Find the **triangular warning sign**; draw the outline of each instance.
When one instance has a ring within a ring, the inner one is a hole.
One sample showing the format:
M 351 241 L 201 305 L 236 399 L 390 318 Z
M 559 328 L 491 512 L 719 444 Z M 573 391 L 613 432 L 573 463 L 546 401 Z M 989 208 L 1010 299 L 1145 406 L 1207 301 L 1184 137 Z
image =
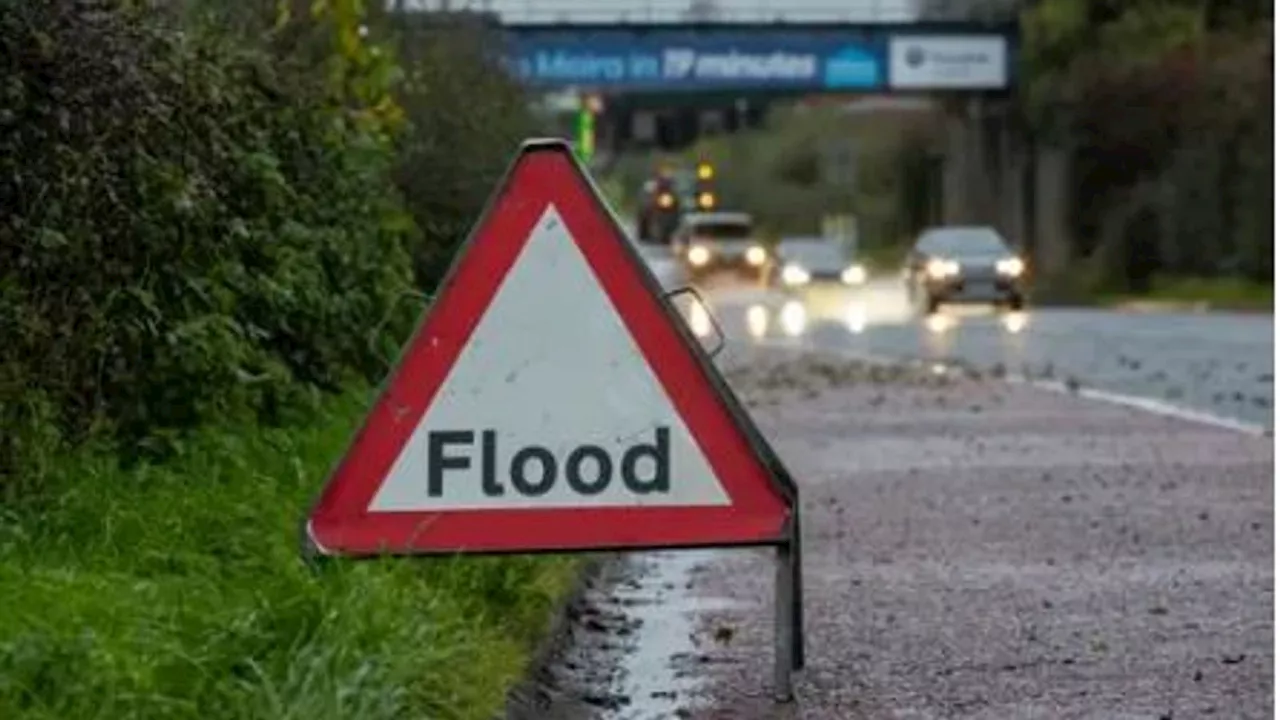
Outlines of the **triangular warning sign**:
M 534 141 L 524 145 L 463 249 L 357 436 L 336 469 L 306 524 L 307 541 L 320 553 L 348 555 L 608 549 L 777 543 L 789 537 L 795 487 L 619 227 L 564 141 Z

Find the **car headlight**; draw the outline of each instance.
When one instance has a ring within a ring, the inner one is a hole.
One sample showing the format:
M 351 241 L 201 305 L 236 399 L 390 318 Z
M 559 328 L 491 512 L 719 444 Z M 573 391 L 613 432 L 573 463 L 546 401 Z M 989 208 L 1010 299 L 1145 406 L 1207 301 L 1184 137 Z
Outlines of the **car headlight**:
M 1016 277 L 1022 274 L 1025 269 L 1025 264 L 1019 257 L 1008 257 L 997 262 L 996 267 L 998 273 L 1012 277 Z
M 784 305 L 781 312 L 780 323 L 785 334 L 795 337 L 803 333 L 807 324 L 807 312 L 803 303 L 793 300 Z
M 767 259 L 767 255 L 763 247 L 754 246 L 747 249 L 745 256 L 747 261 L 750 265 L 757 266 L 763 265 Z
M 866 281 L 866 273 L 864 268 L 859 265 L 851 265 L 842 272 L 841 278 L 843 283 L 852 285 L 861 284 Z
M 783 268 L 782 277 L 784 284 L 793 286 L 803 284 L 808 282 L 810 278 L 809 273 L 802 268 L 796 265 L 788 265 Z
M 706 247 L 700 246 L 695 246 L 690 248 L 687 255 L 689 262 L 696 266 L 705 265 L 710 259 L 710 252 Z
M 926 266 L 926 272 L 932 279 L 943 279 L 959 273 L 959 264 L 954 261 L 944 260 L 935 258 L 930 260 Z
M 762 337 L 767 333 L 769 322 L 769 316 L 768 311 L 763 305 L 755 304 L 748 309 L 746 318 L 749 332 L 752 337 L 758 338 Z

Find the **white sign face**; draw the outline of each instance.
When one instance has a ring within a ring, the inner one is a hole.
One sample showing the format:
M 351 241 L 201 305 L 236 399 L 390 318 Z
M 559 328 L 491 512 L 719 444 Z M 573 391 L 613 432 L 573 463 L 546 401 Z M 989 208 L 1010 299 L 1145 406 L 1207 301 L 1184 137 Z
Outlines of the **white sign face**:
M 368 507 L 369 512 L 637 506 L 728 506 L 731 500 L 553 206 L 549 205 L 446 379 Z
M 889 47 L 889 86 L 894 89 L 968 89 L 972 90 L 1001 89 L 1007 87 L 1009 81 L 1007 40 L 1001 36 L 959 36 L 945 37 L 925 36 L 892 36 Z

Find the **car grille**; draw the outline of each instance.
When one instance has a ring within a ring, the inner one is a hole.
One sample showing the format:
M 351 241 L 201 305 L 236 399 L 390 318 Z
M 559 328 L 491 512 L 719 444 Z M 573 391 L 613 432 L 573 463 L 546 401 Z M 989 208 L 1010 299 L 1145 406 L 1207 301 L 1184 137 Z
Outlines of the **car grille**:
M 961 277 L 968 281 L 993 281 L 999 279 L 999 275 L 996 268 L 995 263 L 984 264 L 964 264 L 961 269 Z

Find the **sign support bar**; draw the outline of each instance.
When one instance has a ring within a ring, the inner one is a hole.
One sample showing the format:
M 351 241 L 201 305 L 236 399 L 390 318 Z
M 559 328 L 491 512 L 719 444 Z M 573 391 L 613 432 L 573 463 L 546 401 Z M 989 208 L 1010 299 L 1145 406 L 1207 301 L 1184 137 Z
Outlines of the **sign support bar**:
M 798 502 L 794 510 L 794 531 L 792 537 L 793 551 L 791 561 L 791 568 L 793 587 L 792 618 L 793 629 L 791 655 L 793 670 L 802 670 L 805 666 L 804 599 L 803 572 L 803 560 L 801 534 L 800 509 Z
M 787 703 L 793 700 L 793 689 L 792 676 L 794 653 L 794 609 L 795 598 L 794 571 L 794 556 L 793 547 L 789 543 L 776 547 L 775 609 L 774 688 L 774 700 L 779 703 Z
M 802 556 L 799 538 L 800 524 L 798 514 L 794 517 L 789 539 L 776 547 L 775 568 L 774 697 L 776 703 L 788 703 L 794 700 L 793 672 L 804 668 L 804 658 Z

